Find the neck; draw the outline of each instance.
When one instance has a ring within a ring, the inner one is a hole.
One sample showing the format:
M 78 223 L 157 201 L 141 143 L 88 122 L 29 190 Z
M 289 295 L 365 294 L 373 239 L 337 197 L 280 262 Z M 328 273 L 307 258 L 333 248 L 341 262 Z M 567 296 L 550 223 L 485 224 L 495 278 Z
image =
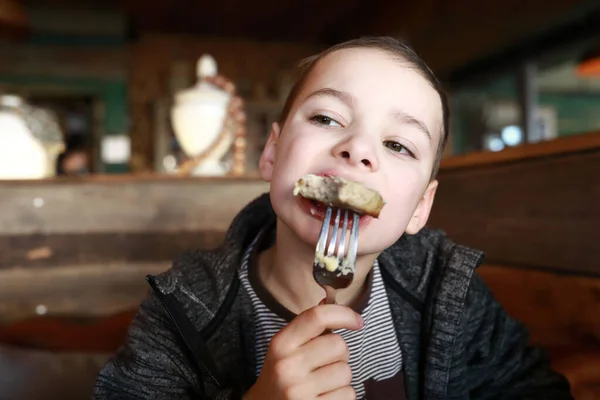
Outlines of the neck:
M 325 298 L 325 290 L 315 282 L 313 275 L 313 263 L 315 248 L 304 243 L 284 224 L 278 220 L 275 245 L 261 254 L 259 260 L 259 278 L 264 286 L 275 298 L 281 304 L 292 312 L 297 314 L 320 303 Z M 378 254 L 357 257 L 356 269 L 353 281 L 348 288 L 336 291 L 336 304 L 351 305 L 365 289 L 367 277 Z

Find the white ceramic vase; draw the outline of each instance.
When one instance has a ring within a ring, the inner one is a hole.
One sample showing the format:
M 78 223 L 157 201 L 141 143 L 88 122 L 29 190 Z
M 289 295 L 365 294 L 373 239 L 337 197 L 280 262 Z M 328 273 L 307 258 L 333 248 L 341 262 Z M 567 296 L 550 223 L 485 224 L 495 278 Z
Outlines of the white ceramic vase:
M 197 82 L 194 87 L 175 93 L 175 103 L 171 111 L 171 116 L 174 132 L 181 147 L 188 157 L 193 158 L 203 153 L 215 144 L 222 132 L 227 118 L 227 111 L 232 96 L 204 79 L 204 78 L 217 75 L 217 64 L 212 56 L 205 54 L 197 61 Z M 191 174 L 196 175 L 226 175 L 230 167 L 221 160 L 232 146 L 234 138 L 232 133 L 225 132 L 226 136 L 219 143 L 196 168 Z
M 26 124 L 24 118 L 19 114 L 18 110 L 22 103 L 22 99 L 16 96 L 5 95 L 0 97 L 0 180 L 25 179 L 40 179 L 45 178 L 48 174 L 48 156 L 46 151 L 41 142 L 35 138 L 33 134 Z

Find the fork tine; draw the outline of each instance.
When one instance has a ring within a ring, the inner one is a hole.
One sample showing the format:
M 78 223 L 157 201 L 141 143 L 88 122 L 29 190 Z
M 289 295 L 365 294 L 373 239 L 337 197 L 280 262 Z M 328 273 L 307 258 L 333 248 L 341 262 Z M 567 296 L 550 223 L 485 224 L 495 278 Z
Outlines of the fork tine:
M 350 238 L 348 252 L 347 256 L 344 260 L 344 264 L 348 266 L 355 264 L 356 260 L 357 251 L 358 245 L 358 241 L 359 225 L 360 219 L 359 214 L 354 212 L 353 215 L 353 221 Z
M 345 255 L 345 247 L 347 232 L 349 217 L 349 212 L 346 208 L 344 211 L 343 224 L 342 230 L 337 253 L 338 259 L 341 262 Z
M 318 241 L 316 249 L 316 253 L 322 256 L 324 255 L 327 242 L 332 211 L 332 207 L 328 206 L 326 210 Z
M 332 231 L 333 231 L 330 239 L 328 248 L 327 252 L 328 256 L 330 256 L 334 255 L 334 253 L 335 247 L 337 243 L 338 230 L 340 220 L 341 210 L 340 208 L 337 208 L 335 220 Z M 327 226 L 331 225 L 328 222 Z M 339 257 L 339 252 L 338 255 Z

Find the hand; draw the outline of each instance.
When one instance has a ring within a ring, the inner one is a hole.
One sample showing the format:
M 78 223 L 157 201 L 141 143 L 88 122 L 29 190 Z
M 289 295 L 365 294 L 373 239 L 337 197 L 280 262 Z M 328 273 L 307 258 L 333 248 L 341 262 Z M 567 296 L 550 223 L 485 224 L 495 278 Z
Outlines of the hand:
M 340 335 L 331 333 L 323 334 L 326 330 L 342 329 L 359 330 L 363 325 L 362 317 L 348 307 L 337 305 L 319 305 L 303 312 L 272 338 L 260 375 L 256 383 L 244 396 L 244 400 L 258 400 L 267 399 L 280 400 L 311 399 L 336 400 L 355 399 L 355 392 L 350 384 L 352 376 L 349 364 L 349 351 L 345 341 Z

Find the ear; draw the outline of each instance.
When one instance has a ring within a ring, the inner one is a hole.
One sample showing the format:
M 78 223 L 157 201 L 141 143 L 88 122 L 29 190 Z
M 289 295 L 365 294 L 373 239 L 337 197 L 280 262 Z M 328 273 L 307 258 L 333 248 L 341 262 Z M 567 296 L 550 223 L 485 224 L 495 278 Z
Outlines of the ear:
M 420 200 L 412 217 L 406 229 L 406 234 L 415 234 L 419 232 L 426 224 L 430 214 L 438 184 L 438 180 L 432 180 L 429 184 L 425 192 Z
M 269 136 L 262 153 L 259 162 L 259 168 L 260 174 L 263 180 L 270 182 L 272 178 L 274 163 L 275 163 L 277 146 L 276 147 L 280 134 L 280 127 L 278 123 L 273 123 Z

